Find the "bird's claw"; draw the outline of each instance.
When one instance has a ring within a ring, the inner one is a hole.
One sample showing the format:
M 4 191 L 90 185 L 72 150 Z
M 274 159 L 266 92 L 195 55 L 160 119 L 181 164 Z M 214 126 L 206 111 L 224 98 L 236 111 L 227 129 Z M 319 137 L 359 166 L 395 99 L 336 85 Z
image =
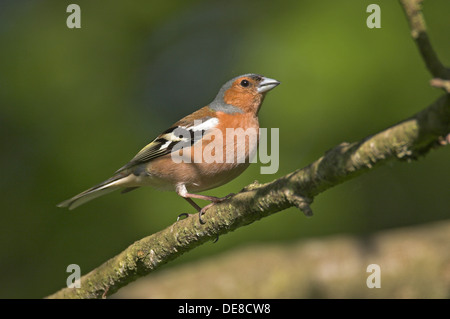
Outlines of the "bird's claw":
M 199 214 L 199 223 L 203 225 L 203 224 L 207 224 L 206 223 L 202 218 L 202 217 L 204 214 L 206 210 L 205 210 L 204 208 L 200 210 L 198 214 Z M 206 208 L 208 206 L 210 206 L 208 205 L 206 206 L 204 207 Z
M 215 204 L 222 202 L 230 198 L 236 194 L 233 193 L 232 193 L 220 198 L 216 198 L 209 204 L 202 208 L 199 212 L 199 220 L 200 224 L 204 224 L 206 223 L 202 218 L 202 217 L 209 208 Z M 218 239 L 214 241 L 217 242 Z
M 177 222 L 182 219 L 184 219 L 190 216 L 189 215 L 188 213 L 182 213 L 180 214 L 179 214 L 177 218 Z
M 237 195 L 235 193 L 231 193 L 227 195 L 222 199 L 225 200 L 229 199 L 235 195 Z

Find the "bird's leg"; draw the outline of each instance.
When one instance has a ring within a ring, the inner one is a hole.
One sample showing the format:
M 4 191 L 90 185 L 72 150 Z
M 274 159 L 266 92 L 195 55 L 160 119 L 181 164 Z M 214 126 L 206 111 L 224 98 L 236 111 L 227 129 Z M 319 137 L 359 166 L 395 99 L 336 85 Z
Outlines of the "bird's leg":
M 197 212 L 200 212 L 201 211 L 201 207 L 194 202 L 191 198 L 187 197 L 183 197 L 187 202 L 195 208 Z
M 202 216 L 206 210 L 212 206 L 218 200 L 215 200 L 219 198 L 215 197 L 214 198 L 214 202 L 211 196 L 204 196 L 209 198 L 208 199 L 204 198 L 200 198 L 206 200 L 211 201 L 211 203 L 202 208 L 193 201 L 188 195 L 197 195 L 195 194 L 186 194 L 186 197 L 183 196 L 183 198 L 195 208 L 199 214 L 199 221 L 201 224 L 205 224 L 205 223 L 202 218 Z M 199 197 L 195 197 L 193 198 L 197 198 Z
M 207 210 L 212 206 L 217 203 L 219 203 L 229 198 L 235 194 L 231 193 L 224 197 L 218 197 L 210 196 L 195 194 L 188 193 L 186 192 L 183 197 L 184 198 L 195 208 L 196 208 L 199 214 L 199 221 L 201 224 L 205 224 L 205 223 L 202 218 L 202 217 L 206 211 Z M 211 203 L 201 208 L 190 198 L 202 199 L 203 200 L 210 201 Z
M 223 201 L 229 198 L 235 194 L 230 194 L 224 197 L 219 197 L 209 196 L 197 194 L 188 193 L 186 188 L 184 184 L 177 186 L 176 190 L 178 194 L 179 195 L 185 199 L 198 211 L 199 215 L 199 221 L 202 225 L 206 223 L 202 220 L 202 216 L 206 211 L 208 209 L 215 204 Z M 211 203 L 202 208 L 195 203 L 192 199 L 192 198 L 210 201 Z
M 187 197 L 182 197 L 187 201 L 198 211 L 199 215 L 199 221 L 201 224 L 205 224 L 201 217 L 208 208 L 215 204 L 215 202 L 212 202 L 203 208 L 203 209 L 198 206 L 191 198 Z M 213 242 L 214 243 L 216 243 L 218 241 L 219 237 L 218 234 L 217 236 Z M 180 215 L 179 214 L 179 218 L 181 215 L 189 215 L 185 213 Z M 226 199 L 224 198 L 219 198 L 215 197 L 215 199 Z M 206 196 L 210 198 L 212 197 Z M 227 197 L 231 195 L 226 196 Z M 178 222 L 178 219 L 177 220 Z
M 232 193 L 224 197 L 219 197 L 209 196 L 197 194 L 186 193 L 182 195 L 182 196 L 187 199 L 188 198 L 194 198 L 212 202 L 213 203 L 218 203 L 227 199 L 233 195 L 235 195 Z M 190 201 L 188 200 L 191 204 L 192 206 L 192 200 Z M 196 205 L 195 202 L 194 205 Z

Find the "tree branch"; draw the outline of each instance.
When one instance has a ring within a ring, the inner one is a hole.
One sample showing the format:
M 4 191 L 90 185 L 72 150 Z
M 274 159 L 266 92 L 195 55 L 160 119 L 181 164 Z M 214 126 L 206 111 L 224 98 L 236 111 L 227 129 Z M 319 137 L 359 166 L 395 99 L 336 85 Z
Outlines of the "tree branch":
M 315 196 L 330 188 L 355 177 L 389 161 L 397 160 L 402 161 L 414 160 L 432 149 L 446 144 L 446 138 L 450 132 L 450 95 L 446 94 L 439 98 L 426 109 L 407 119 L 381 132 L 354 143 L 343 143 L 330 150 L 323 156 L 308 166 L 266 184 L 253 183 L 228 200 L 212 206 L 204 216 L 205 225 L 200 224 L 197 216 L 190 216 L 157 233 L 137 241 L 121 253 L 81 278 L 81 289 L 65 288 L 47 298 L 101 298 L 112 294 L 125 285 L 153 271 L 162 265 L 178 257 L 184 253 L 210 240 L 290 207 L 295 206 L 308 216 L 312 215 L 311 204 Z M 404 8 L 411 26 L 413 36 L 430 71 L 436 77 L 448 78 L 448 70 L 442 66 L 433 50 L 426 34 L 418 0 L 400 0 Z
M 445 79 L 450 79 L 450 69 L 445 67 L 440 61 L 432 46 L 427 33 L 425 21 L 422 12 L 422 4 L 423 0 L 399 0 L 403 8 L 409 23 L 411 31 L 411 34 L 416 43 L 424 61 L 428 69 L 433 76 L 433 77 Z

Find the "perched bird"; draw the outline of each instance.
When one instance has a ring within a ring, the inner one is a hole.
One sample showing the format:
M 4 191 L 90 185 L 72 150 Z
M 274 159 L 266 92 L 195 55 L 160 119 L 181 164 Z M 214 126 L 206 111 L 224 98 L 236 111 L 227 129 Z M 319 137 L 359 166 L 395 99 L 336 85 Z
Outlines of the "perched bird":
M 184 198 L 199 212 L 199 220 L 203 224 L 202 215 L 210 206 L 227 198 L 229 195 L 221 198 L 196 194 L 225 184 L 240 175 L 249 165 L 251 157 L 256 151 L 259 138 L 259 130 L 258 113 L 266 93 L 281 83 L 276 80 L 255 74 L 246 74 L 234 78 L 224 84 L 215 98 L 210 104 L 181 119 L 157 137 L 140 151 L 132 160 L 122 167 L 109 179 L 59 204 L 58 207 L 66 207 L 73 209 L 93 199 L 123 187 L 123 192 L 127 192 L 136 188 L 149 185 L 159 189 L 175 191 L 180 196 Z M 191 199 L 199 199 L 212 202 L 202 209 Z M 238 137 L 243 131 L 246 135 L 245 143 Z M 229 136 L 234 129 L 238 136 Z

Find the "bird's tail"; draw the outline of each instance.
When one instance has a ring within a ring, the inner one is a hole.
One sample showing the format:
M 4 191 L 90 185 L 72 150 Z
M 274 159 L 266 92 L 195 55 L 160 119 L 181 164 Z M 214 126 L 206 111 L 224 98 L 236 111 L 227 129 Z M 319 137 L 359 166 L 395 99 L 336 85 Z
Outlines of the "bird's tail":
M 127 178 L 122 174 L 118 174 L 103 182 L 67 200 L 62 202 L 57 205 L 59 207 L 67 207 L 71 210 L 89 201 L 121 188 L 120 184 L 122 184 L 124 178 Z

